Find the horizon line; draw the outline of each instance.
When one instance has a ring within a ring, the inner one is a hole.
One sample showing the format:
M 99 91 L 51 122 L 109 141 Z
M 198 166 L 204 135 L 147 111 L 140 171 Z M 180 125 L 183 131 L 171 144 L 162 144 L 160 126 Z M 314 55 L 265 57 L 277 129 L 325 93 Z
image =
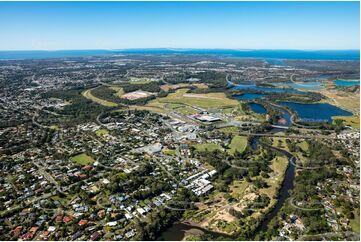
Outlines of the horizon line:
M 267 50 L 290 51 L 360 51 L 360 47 L 359 49 L 350 48 L 352 49 L 288 49 L 290 48 L 285 49 L 279 48 L 280 49 L 272 48 L 252 48 L 248 49 L 238 48 L 186 48 L 178 47 L 180 48 L 168 47 L 153 47 L 149 48 L 145 47 L 136 47 L 134 48 L 129 48 L 109 49 L 105 48 L 83 49 L 22 49 L 0 50 L 0 52 L 5 52 L 28 51 L 41 51 L 45 52 L 60 51 L 95 51 L 99 50 L 104 51 L 116 51 L 139 50 L 168 50 L 172 51 L 172 50 L 176 51 L 197 50 L 224 50 L 245 51 L 254 51 Z

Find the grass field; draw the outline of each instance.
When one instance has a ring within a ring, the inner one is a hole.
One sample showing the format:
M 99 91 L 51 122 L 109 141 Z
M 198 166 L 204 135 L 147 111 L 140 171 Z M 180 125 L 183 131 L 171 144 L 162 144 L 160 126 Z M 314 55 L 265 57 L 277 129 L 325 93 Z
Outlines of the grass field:
M 272 145 L 282 149 L 284 149 L 288 151 L 289 151 L 288 146 L 286 142 L 286 138 L 276 137 L 271 138 L 273 139 L 273 143 Z
M 297 144 L 303 151 L 307 152 L 308 150 L 308 143 L 305 141 L 303 141 Z
M 161 107 L 165 107 L 165 104 L 182 104 L 196 107 L 205 109 L 214 108 L 226 108 L 230 106 L 235 106 L 239 105 L 238 101 L 227 98 L 224 93 L 217 93 L 197 94 L 187 93 L 188 89 L 178 89 L 175 93 L 171 93 L 166 97 L 162 98 L 158 98 L 148 103 L 146 106 L 151 105 Z
M 358 213 L 356 212 L 354 212 L 355 216 L 355 218 L 350 221 L 350 223 L 352 230 L 353 231 L 359 234 L 360 232 L 360 217 Z
M 246 149 L 248 143 L 247 138 L 247 137 L 238 136 L 234 136 L 229 146 L 229 149 L 227 151 L 229 154 L 234 155 L 235 152 L 237 151 L 241 153 Z
M 167 113 L 167 109 L 166 111 L 165 109 L 160 107 L 147 105 L 148 106 L 131 105 L 133 106 L 129 106 L 129 109 L 134 110 L 147 110 L 152 112 L 161 113 Z M 122 109 L 121 111 L 123 111 Z
M 226 134 L 230 134 L 237 135 L 239 133 L 239 129 L 237 127 L 232 126 L 228 127 L 221 128 L 218 130 Z
M 165 84 L 160 87 L 162 90 L 167 91 L 175 89 L 191 87 L 192 86 L 194 86 L 200 89 L 204 89 L 208 88 L 207 84 L 201 83 L 192 83 L 194 84 L 186 83 L 179 83 L 177 84 Z
M 249 187 L 250 183 L 244 180 L 245 181 L 241 180 L 243 181 L 234 181 L 232 185 L 230 187 L 230 195 L 234 198 L 242 198 L 246 189 Z
M 355 116 L 335 116 L 334 115 L 333 120 L 338 119 L 344 120 L 344 124 L 346 125 L 350 125 L 352 127 L 356 129 L 360 129 L 360 116 L 359 116 L 353 115 Z
M 195 149 L 200 152 L 207 151 L 211 152 L 218 149 L 218 150 L 222 150 L 222 147 L 220 145 L 212 143 L 207 143 L 203 144 L 197 144 L 193 147 L 197 148 Z
M 74 163 L 75 162 L 80 165 L 88 165 L 93 163 L 96 161 L 93 158 L 84 153 L 71 157 L 71 159 Z
M 284 178 L 284 175 L 288 165 L 288 160 L 286 157 L 282 156 L 276 156 L 271 162 L 271 169 L 274 171 L 275 175 L 270 177 L 271 178 L 266 179 L 266 182 L 271 186 L 267 188 L 260 189 L 260 192 L 263 193 L 267 194 L 270 198 L 273 198 L 278 188 L 281 184 Z
M 167 109 L 171 109 L 177 111 L 179 113 L 186 115 L 188 115 L 197 113 L 197 111 L 193 108 L 189 106 L 182 104 L 178 104 L 168 103 L 164 105 Z
M 176 154 L 176 150 L 170 149 L 163 148 L 165 149 L 162 150 L 163 154 L 171 156 L 175 156 Z
M 144 78 L 135 78 L 133 76 L 129 82 L 131 84 L 137 84 L 141 85 L 146 84 L 153 82 L 154 81 Z
M 109 131 L 105 129 L 100 129 L 95 132 L 97 136 L 100 136 L 101 137 L 105 135 L 109 134 Z
M 104 106 L 110 107 L 114 107 L 119 105 L 118 104 L 105 100 L 98 98 L 91 94 L 91 89 L 90 89 L 88 90 L 87 90 L 83 92 L 82 93 L 83 96 L 88 99 L 92 100 L 92 101 Z

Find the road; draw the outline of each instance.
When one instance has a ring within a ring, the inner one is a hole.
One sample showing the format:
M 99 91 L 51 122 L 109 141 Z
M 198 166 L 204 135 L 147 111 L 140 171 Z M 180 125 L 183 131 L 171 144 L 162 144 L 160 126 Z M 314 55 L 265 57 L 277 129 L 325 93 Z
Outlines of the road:
M 46 181 L 47 180 L 55 186 L 57 191 L 60 193 L 63 193 L 62 189 L 57 181 L 46 171 L 44 167 L 36 162 L 32 161 L 32 162 L 36 167 L 37 165 L 38 170 L 41 175 L 45 177 Z
M 266 133 L 254 133 L 244 132 L 240 132 L 239 135 L 242 136 L 252 136 L 271 137 L 275 137 L 291 139 L 323 139 L 342 140 L 342 138 L 334 137 L 323 135 L 316 135 L 318 136 L 312 135 L 282 135 Z

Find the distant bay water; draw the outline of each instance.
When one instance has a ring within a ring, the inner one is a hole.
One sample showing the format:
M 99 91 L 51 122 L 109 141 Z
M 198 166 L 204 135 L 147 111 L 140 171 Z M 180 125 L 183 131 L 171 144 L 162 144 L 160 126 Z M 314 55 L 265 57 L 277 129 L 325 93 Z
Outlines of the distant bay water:
M 281 59 L 296 59 L 319 60 L 360 60 L 360 54 L 359 50 L 331 50 L 313 51 L 291 50 L 244 50 L 222 49 L 127 49 L 125 50 L 70 50 L 48 51 L 0 51 L 0 59 L 3 60 L 39 59 L 56 58 L 84 57 L 87 56 L 102 56 L 122 54 L 132 54 L 137 55 L 141 54 L 162 55 L 170 55 L 174 54 L 183 55 L 216 55 L 232 57 L 247 58 Z

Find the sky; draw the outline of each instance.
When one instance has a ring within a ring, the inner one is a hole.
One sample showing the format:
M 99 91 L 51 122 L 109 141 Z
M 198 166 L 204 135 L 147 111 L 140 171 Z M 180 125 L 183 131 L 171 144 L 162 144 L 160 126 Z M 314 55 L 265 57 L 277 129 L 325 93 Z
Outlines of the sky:
M 212 48 L 235 49 L 299 49 L 304 50 L 359 49 L 360 35 L 360 9 L 359 2 L 0 2 L 0 50 L 52 50 L 101 49 L 156 48 Z

